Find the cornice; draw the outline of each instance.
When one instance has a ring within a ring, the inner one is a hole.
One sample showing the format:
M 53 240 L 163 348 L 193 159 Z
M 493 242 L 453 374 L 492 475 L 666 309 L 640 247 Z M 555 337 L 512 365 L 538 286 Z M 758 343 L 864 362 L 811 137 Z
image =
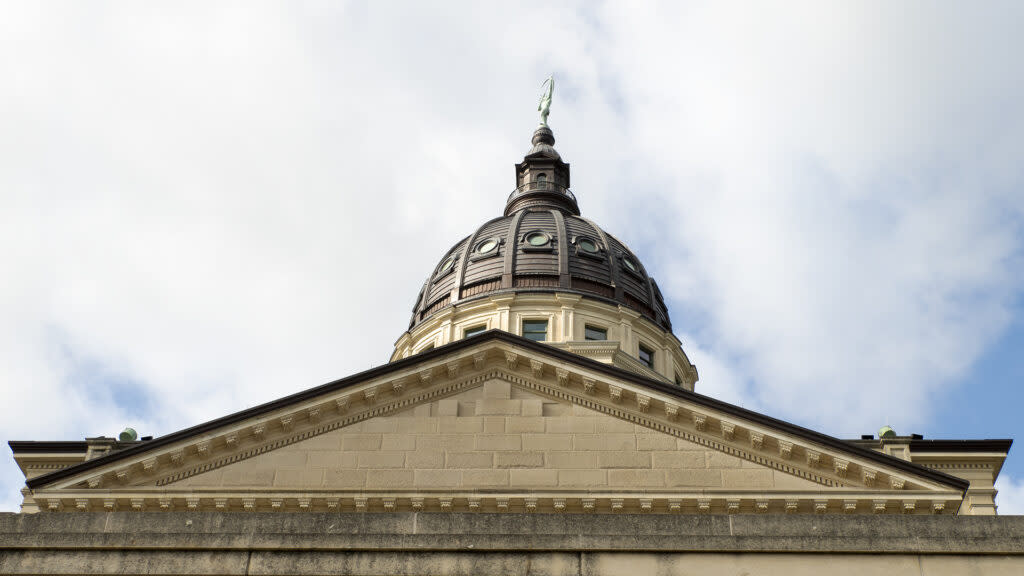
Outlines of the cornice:
M 837 493 L 820 493 L 795 491 L 775 492 L 721 490 L 624 492 L 606 491 L 560 491 L 556 490 L 492 492 L 458 491 L 330 491 L 288 490 L 174 490 L 140 488 L 115 492 L 81 490 L 77 491 L 43 490 L 35 492 L 34 499 L 43 512 L 136 510 L 141 511 L 279 511 L 378 512 L 409 511 L 413 512 L 552 513 L 642 513 L 663 514 L 770 513 L 783 514 L 956 514 L 962 497 L 958 492 L 903 493 L 860 491 Z
M 462 368 L 463 378 L 473 378 L 491 362 L 505 360 L 504 378 L 552 396 L 570 398 L 584 405 L 664 431 L 781 470 L 799 470 L 805 477 L 828 486 L 883 486 L 903 490 L 912 487 L 965 490 L 969 482 L 904 461 L 618 368 L 494 329 L 485 334 L 451 344 L 153 440 L 26 481 L 33 490 L 61 481 L 64 488 L 99 477 L 96 488 L 108 481 L 137 483 L 140 471 L 148 477 L 163 466 L 185 467 L 191 458 L 231 458 L 224 451 L 236 454 L 278 441 L 293 427 L 290 438 L 310 437 L 331 424 L 344 421 L 343 411 L 355 406 L 377 404 L 374 409 L 362 407 L 364 417 L 412 405 L 417 389 L 449 385 L 441 380 L 457 378 Z M 312 424 L 309 410 L 320 407 Z M 729 439 L 721 431 L 725 421 Z

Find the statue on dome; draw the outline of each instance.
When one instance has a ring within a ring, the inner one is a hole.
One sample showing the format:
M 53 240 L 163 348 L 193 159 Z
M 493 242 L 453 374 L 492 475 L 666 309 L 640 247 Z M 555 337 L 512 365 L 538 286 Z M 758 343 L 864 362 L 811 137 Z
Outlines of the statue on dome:
M 554 86 L 553 74 L 546 79 L 542 85 L 543 92 L 538 106 L 538 111 L 540 111 L 541 119 L 541 126 L 547 126 L 547 120 L 550 110 Z

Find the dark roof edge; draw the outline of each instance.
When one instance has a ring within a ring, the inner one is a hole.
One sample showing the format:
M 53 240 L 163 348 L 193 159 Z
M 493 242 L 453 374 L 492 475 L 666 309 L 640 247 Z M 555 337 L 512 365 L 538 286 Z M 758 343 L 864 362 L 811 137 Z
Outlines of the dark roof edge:
M 78 473 L 197 435 L 302 401 L 399 370 L 415 364 L 445 356 L 455 351 L 493 340 L 501 341 L 542 354 L 578 364 L 611 377 L 640 385 L 802 437 L 817 443 L 923 477 L 965 491 L 969 485 L 969 481 L 852 444 L 848 442 L 672 385 L 664 383 L 545 344 L 531 341 L 502 330 L 493 329 L 478 335 L 464 339 L 287 396 L 213 420 L 156 438 L 148 442 L 27 480 L 27 486 L 33 489 Z
M 911 440 L 910 445 L 912 453 L 917 452 L 996 452 L 1005 453 L 1009 451 L 1013 443 L 1013 439 L 989 439 L 967 440 L 943 439 L 935 439 L 933 440 Z
M 85 441 L 20 441 L 13 440 L 8 442 L 8 444 L 14 454 L 23 453 L 73 453 L 80 452 L 85 453 L 88 449 L 88 443 Z

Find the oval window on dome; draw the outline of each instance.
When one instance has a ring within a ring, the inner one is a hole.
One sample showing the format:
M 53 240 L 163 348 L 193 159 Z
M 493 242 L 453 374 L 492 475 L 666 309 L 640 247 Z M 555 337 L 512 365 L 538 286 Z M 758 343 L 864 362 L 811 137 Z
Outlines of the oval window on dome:
M 549 236 L 542 232 L 537 231 L 528 233 L 525 237 L 526 242 L 530 245 L 536 247 L 546 246 L 550 241 Z
M 637 264 L 629 257 L 623 257 L 623 262 L 626 268 L 633 272 L 638 273 L 639 271 Z
M 443 261 L 438 270 L 438 274 L 443 274 L 451 270 L 454 266 L 455 260 L 455 256 L 451 256 Z
M 588 238 L 582 238 L 577 241 L 578 247 L 583 251 L 587 253 L 594 254 L 598 253 L 599 249 L 596 243 L 592 240 Z
M 495 250 L 498 246 L 498 239 L 490 238 L 479 243 L 476 248 L 476 252 L 479 254 L 487 254 Z

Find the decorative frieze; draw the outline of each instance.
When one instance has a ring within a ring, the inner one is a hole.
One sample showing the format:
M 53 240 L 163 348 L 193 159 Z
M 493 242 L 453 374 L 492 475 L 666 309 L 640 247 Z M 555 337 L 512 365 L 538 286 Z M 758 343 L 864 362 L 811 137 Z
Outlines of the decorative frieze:
M 645 413 L 649 410 L 651 397 L 641 394 L 636 394 L 636 398 L 637 406 L 640 411 Z
M 377 387 L 373 386 L 364 390 L 363 395 L 365 400 L 367 404 L 372 404 L 376 401 L 377 395 Z
M 666 417 L 671 420 L 675 420 L 678 416 L 679 410 L 679 405 L 671 404 L 666 402 L 664 405 L 664 409 L 666 414 Z
M 458 377 L 460 369 L 460 365 L 459 361 L 455 360 L 445 364 L 449 380 L 450 379 L 454 379 Z
M 397 396 L 401 395 L 404 392 L 405 384 L 404 380 L 398 379 L 392 382 L 392 392 Z
M 211 443 L 210 440 L 201 440 L 195 444 L 196 453 L 201 457 L 205 457 L 209 456 Z
M 582 381 L 585 393 L 591 395 L 595 393 L 596 382 L 593 378 L 583 377 Z
M 821 458 L 820 452 L 809 449 L 805 450 L 807 464 L 811 467 L 815 468 L 819 466 Z
M 142 461 L 142 466 L 144 471 L 148 472 L 152 472 L 156 468 L 157 462 L 157 457 L 152 457 Z
M 505 356 L 506 362 L 510 370 L 516 370 L 518 366 L 518 354 L 514 352 L 510 351 L 505 351 Z
M 189 510 L 198 510 L 206 507 L 229 511 L 233 507 L 245 511 L 282 510 L 290 507 L 299 510 L 343 510 L 367 511 L 375 507 L 389 512 L 402 510 L 421 511 L 431 504 L 443 511 L 470 511 L 493 510 L 500 512 L 528 511 L 547 512 L 632 511 L 647 513 L 679 513 L 686 509 L 695 509 L 699 513 L 724 512 L 731 514 L 746 512 L 762 513 L 777 509 L 788 514 L 799 513 L 803 508 L 799 496 L 774 496 L 770 493 L 757 494 L 746 500 L 734 495 L 716 499 L 711 495 L 684 497 L 653 494 L 614 495 L 574 497 L 570 495 L 449 493 L 418 495 L 387 493 L 372 497 L 356 493 L 343 497 L 296 492 L 291 494 L 279 493 L 267 498 L 245 493 L 215 493 L 202 500 L 197 496 L 178 496 L 179 502 L 184 501 Z M 927 511 L 937 514 L 947 513 L 947 500 L 898 499 L 890 495 L 876 495 L 875 500 L 861 500 L 840 494 L 828 495 L 819 493 L 816 498 L 811 494 L 802 502 L 810 504 L 809 511 L 820 514 L 839 513 L 851 514 L 916 513 Z M 92 510 L 102 507 L 107 510 L 114 510 L 118 503 L 133 510 L 172 510 L 175 498 L 169 494 L 126 493 L 117 498 L 110 496 L 90 496 L 86 493 L 72 493 L 63 498 L 55 498 L 44 494 L 35 498 L 42 510 L 50 510 L 50 503 L 63 502 L 62 510 Z
M 124 483 L 128 481 L 131 475 L 131 472 L 129 468 L 123 468 L 115 472 L 115 476 L 119 482 Z
M 793 444 L 790 442 L 782 440 L 779 440 L 779 453 L 782 458 L 787 459 L 791 458 L 792 454 Z
M 735 431 L 735 424 L 722 420 L 720 423 L 721 431 L 724 439 L 729 441 L 733 440 Z
M 693 420 L 695 428 L 699 431 L 704 431 L 706 427 L 707 417 L 703 414 L 695 412 L 693 414 Z
M 263 421 L 255 424 L 251 428 L 251 432 L 254 437 L 258 439 L 262 439 L 266 431 L 266 425 Z M 172 455 L 172 461 L 174 458 L 173 453 Z
M 346 412 L 349 406 L 350 400 L 350 395 L 345 395 L 340 397 L 335 400 L 335 406 L 339 414 Z
M 864 484 L 869 487 L 873 486 L 876 480 L 877 476 L 877 472 L 874 470 L 866 468 L 862 468 L 862 479 Z
M 89 488 L 94 489 L 99 487 L 102 483 L 103 478 L 100 474 L 99 476 L 95 476 L 87 479 L 87 484 Z
M 613 385 L 609 385 L 608 389 L 610 397 L 612 401 L 617 403 L 621 401 L 622 395 L 622 388 L 618 386 Z
M 483 369 L 486 359 L 486 352 L 478 352 L 473 354 L 473 358 L 474 368 L 478 370 Z
M 761 433 L 752 431 L 750 434 L 750 439 L 751 447 L 755 450 L 762 450 L 764 443 L 764 435 Z
M 433 369 L 429 368 L 419 372 L 419 379 L 421 384 L 425 385 L 429 385 L 433 377 Z
M 538 378 L 542 377 L 544 368 L 544 364 L 539 360 L 531 359 L 530 363 L 533 376 Z
M 559 385 L 563 386 L 567 386 L 569 383 L 569 370 L 562 368 L 555 368 L 556 375 Z
M 293 415 L 287 415 L 279 418 L 279 423 L 283 431 L 290 431 L 294 422 L 294 418 Z
M 321 408 L 318 406 L 312 406 L 307 411 L 307 418 L 311 423 L 315 423 L 319 421 L 321 416 Z
M 903 478 L 892 476 L 890 476 L 890 484 L 893 490 L 904 490 L 905 481 Z
M 238 434 L 233 432 L 225 435 L 225 442 L 227 446 L 232 448 L 237 446 L 238 438 Z M 317 415 L 319 415 L 319 411 L 317 411 Z
M 846 477 L 849 464 L 849 462 L 845 460 L 838 458 L 833 458 L 833 467 L 835 472 L 837 476 L 844 478 Z

